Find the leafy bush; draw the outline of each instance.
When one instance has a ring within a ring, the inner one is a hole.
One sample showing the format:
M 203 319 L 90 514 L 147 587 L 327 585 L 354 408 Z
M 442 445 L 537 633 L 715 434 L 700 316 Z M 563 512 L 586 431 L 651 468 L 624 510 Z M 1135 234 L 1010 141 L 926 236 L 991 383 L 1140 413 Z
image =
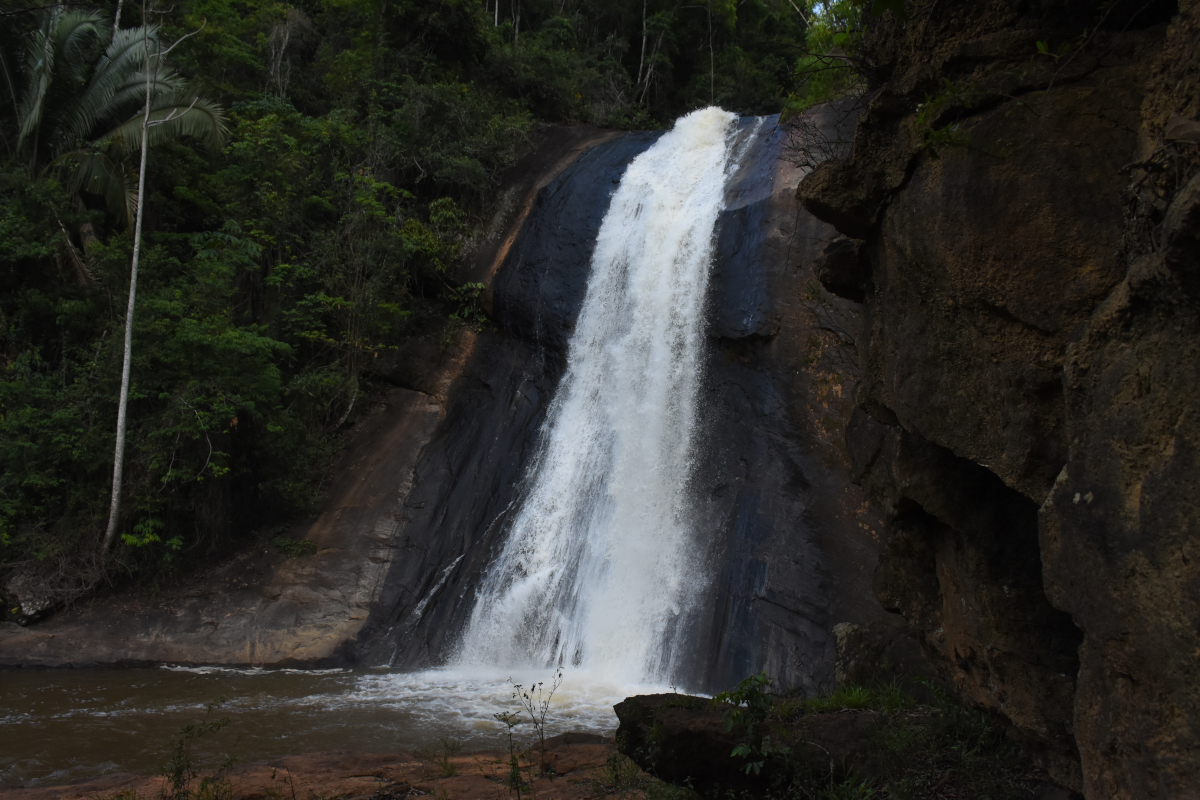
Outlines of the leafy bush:
M 273 544 L 283 553 L 286 558 L 293 559 L 315 554 L 318 550 L 318 543 L 308 540 L 297 540 L 288 538 L 280 535 L 273 540 Z

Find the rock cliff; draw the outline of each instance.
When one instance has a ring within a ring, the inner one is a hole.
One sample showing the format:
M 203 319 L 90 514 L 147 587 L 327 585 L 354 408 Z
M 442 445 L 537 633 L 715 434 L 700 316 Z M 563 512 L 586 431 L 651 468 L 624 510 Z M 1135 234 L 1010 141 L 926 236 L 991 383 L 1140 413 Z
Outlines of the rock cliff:
M 1200 797 L 1200 566 L 1196 562 L 1200 512 L 1193 489 L 1200 478 L 1200 294 L 1200 124 L 1200 3 L 989 2 L 924 4 L 902 19 L 887 11 L 868 20 L 862 54 L 869 84 L 851 156 L 820 165 L 798 188 L 803 206 L 847 236 L 817 269 L 827 290 L 863 304 L 856 351 L 862 377 L 847 438 L 857 480 L 886 511 L 887 547 L 874 579 L 882 604 L 908 619 L 942 674 L 973 702 L 1002 714 L 1058 781 L 1093 798 Z

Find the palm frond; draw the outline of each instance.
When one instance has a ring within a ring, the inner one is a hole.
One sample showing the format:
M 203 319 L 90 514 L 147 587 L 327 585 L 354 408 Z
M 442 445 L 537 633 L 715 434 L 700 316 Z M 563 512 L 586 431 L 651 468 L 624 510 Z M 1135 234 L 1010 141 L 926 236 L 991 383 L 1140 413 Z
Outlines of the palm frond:
M 46 109 L 46 102 L 56 78 L 61 82 L 80 79 L 91 63 L 91 50 L 108 36 L 105 19 L 98 12 L 64 11 L 62 6 L 56 5 L 44 11 L 41 24 L 30 38 L 26 51 L 24 71 L 26 87 L 19 111 L 18 150 L 40 129 Z
M 52 162 L 51 167 L 68 173 L 67 184 L 73 192 L 83 191 L 102 196 L 109 211 L 124 220 L 127 225 L 132 225 L 136 211 L 136 175 L 124 162 L 111 158 L 110 154 L 98 149 L 81 149 L 65 154 Z
M 108 118 L 110 122 L 127 117 L 135 106 L 139 111 L 143 108 L 148 75 L 143 69 L 128 75 L 126 80 L 116 91 L 110 100 L 109 107 L 111 114 Z M 172 70 L 166 67 L 160 67 L 155 71 L 152 66 L 150 77 L 150 93 L 152 98 L 180 91 L 186 87 L 185 81 Z
M 54 47 L 59 55 L 61 65 L 66 69 L 71 77 L 81 81 L 85 77 L 95 56 L 96 50 L 106 44 L 111 34 L 108 29 L 109 21 L 97 11 L 67 10 L 60 17 L 53 31 Z
M 155 97 L 152 102 L 148 140 L 149 146 L 186 136 L 196 138 L 211 149 L 217 149 L 226 132 L 223 108 L 218 104 L 189 91 L 175 91 Z M 135 152 L 140 146 L 140 132 L 143 114 L 138 113 L 97 140 L 97 146 L 115 146 L 127 152 Z
M 79 142 L 96 139 L 103 135 L 102 126 L 112 125 L 142 111 L 147 87 L 147 72 L 139 68 L 118 76 L 104 87 L 81 97 L 62 138 L 61 150 L 77 147 Z M 149 84 L 151 98 L 179 91 L 187 84 L 175 73 L 166 67 L 158 69 L 159 75 L 151 73 Z
M 183 137 L 194 137 L 215 150 L 226 132 L 222 106 L 187 89 L 185 80 L 159 59 L 158 27 L 123 29 L 110 36 L 100 14 L 68 11 L 57 5 L 48 12 L 38 33 L 29 40 L 26 71 L 30 77 L 22 110 L 19 148 L 32 135 L 36 151 L 45 152 L 36 135 L 45 120 L 51 161 L 46 169 L 63 175 L 74 192 L 84 191 L 103 196 L 110 211 L 132 225 L 136 211 L 136 173 L 125 156 L 140 151 L 141 128 L 148 89 L 150 100 L 148 146 Z
M 106 121 L 110 124 L 130 113 L 126 105 L 134 101 L 140 104 L 143 96 L 147 63 L 147 43 L 152 54 L 158 50 L 158 26 L 144 28 L 120 29 L 114 36 L 97 62 L 90 81 L 80 94 L 67 118 L 61 141 L 64 149 L 74 148 L 79 141 L 94 138 L 95 129 Z M 151 86 L 152 93 L 175 87 L 169 77 L 159 86 Z
M 24 72 L 27 85 L 20 107 L 18 142 L 18 150 L 40 125 L 45 101 L 52 82 L 55 53 L 52 43 L 52 30 L 62 10 L 57 5 L 43 13 L 43 21 L 30 38 L 26 53 Z

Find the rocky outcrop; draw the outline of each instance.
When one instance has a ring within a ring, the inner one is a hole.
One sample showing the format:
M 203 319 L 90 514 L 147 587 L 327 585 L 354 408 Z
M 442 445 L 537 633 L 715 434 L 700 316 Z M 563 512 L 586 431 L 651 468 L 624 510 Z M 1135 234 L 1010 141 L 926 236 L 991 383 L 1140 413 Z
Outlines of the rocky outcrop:
M 820 278 L 827 289 L 864 302 L 857 356 L 863 373 L 847 438 L 859 482 L 888 510 L 887 548 L 876 576 L 876 592 L 885 605 L 909 619 L 942 674 L 973 702 L 1001 713 L 1060 782 L 1096 798 L 1194 797 L 1200 782 L 1200 633 L 1200 570 L 1194 558 L 1200 519 L 1195 497 L 1200 417 L 1196 176 L 1200 151 L 1184 133 L 1200 112 L 1195 55 L 1200 7 L 1195 3 L 1035 4 L 994 1 L 927 5 L 902 21 L 889 12 L 868 21 L 863 53 L 870 85 L 851 158 L 821 165 L 798 190 L 805 207 L 857 243 L 865 261 L 829 258 Z
M 838 299 L 816 302 L 814 266 L 837 232 L 797 206 L 793 190 L 805 173 L 782 159 L 786 133 L 767 120 L 727 191 L 726 207 L 720 218 L 709 300 L 709 347 L 701 415 L 704 435 L 694 477 L 700 535 L 710 543 L 709 560 L 715 565 L 704 624 L 694 634 L 696 680 L 687 685 L 708 691 L 722 691 L 752 673 L 765 670 L 777 687 L 815 694 L 833 689 L 838 648 L 834 628 L 841 623 L 864 625 L 885 635 L 897 628 L 870 595 L 871 571 L 881 547 L 879 514 L 852 482 L 842 432 L 851 416 L 857 376 L 844 333 L 854 326 L 853 305 Z M 854 119 L 828 107 L 816 108 L 808 119 L 832 137 L 847 136 Z M 919 653 L 908 653 L 904 662 L 920 661 Z

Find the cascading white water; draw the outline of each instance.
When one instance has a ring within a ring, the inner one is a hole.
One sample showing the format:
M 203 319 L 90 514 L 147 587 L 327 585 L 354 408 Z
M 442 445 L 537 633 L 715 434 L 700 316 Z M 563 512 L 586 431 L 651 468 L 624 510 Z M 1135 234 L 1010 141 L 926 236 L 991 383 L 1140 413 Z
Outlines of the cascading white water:
M 569 347 L 567 368 L 543 428 L 542 442 L 505 544 L 483 582 L 458 651 L 459 665 L 499 667 L 569 665 L 633 682 L 669 679 L 675 639 L 702 576 L 689 535 L 687 488 L 701 366 L 702 321 L 714 235 L 731 160 L 736 116 L 715 107 L 691 113 L 628 166 L 600 228 L 587 292 Z

